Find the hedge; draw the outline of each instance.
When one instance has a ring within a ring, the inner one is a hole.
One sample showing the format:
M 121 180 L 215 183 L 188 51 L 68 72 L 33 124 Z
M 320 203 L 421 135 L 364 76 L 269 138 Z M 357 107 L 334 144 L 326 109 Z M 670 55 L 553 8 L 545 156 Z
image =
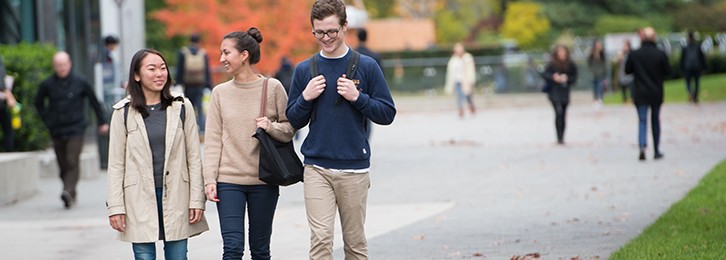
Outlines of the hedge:
M 18 101 L 24 107 L 21 111 L 22 127 L 15 131 L 15 151 L 31 151 L 44 149 L 49 147 L 51 139 L 47 130 L 35 109 L 34 104 L 34 99 L 39 83 L 53 73 L 52 58 L 57 49 L 51 45 L 45 44 L 39 44 L 21 43 L 17 45 L 0 45 L 0 52 L 9 75 L 14 76 L 13 93 Z

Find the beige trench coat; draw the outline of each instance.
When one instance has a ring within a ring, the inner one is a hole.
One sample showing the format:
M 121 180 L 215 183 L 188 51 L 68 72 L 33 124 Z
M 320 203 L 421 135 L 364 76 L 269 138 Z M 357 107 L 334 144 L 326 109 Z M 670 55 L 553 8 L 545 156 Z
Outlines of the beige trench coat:
M 125 127 L 124 122 L 124 106 L 131 101 L 126 98 L 113 106 L 114 110 L 110 125 L 107 204 L 109 216 L 126 213 L 126 230 L 119 233 L 119 240 L 138 243 L 158 241 L 159 227 L 153 172 L 152 155 L 142 115 L 132 108 L 129 107 Z M 163 218 L 166 241 L 182 240 L 201 233 L 209 229 L 205 218 L 193 225 L 189 224 L 189 209 L 204 209 L 206 202 L 201 168 L 200 145 L 196 120 L 192 104 L 188 99 L 184 99 L 185 123 L 181 122 L 181 101 L 175 101 L 167 109 L 166 145 L 164 171 L 164 189 L 162 197 Z

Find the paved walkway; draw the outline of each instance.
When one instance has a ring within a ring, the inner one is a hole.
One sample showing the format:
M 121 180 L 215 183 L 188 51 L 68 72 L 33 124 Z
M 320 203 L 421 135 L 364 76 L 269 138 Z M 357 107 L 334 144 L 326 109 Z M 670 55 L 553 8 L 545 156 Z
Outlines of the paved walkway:
M 595 109 L 589 101 L 589 93 L 576 93 L 569 112 L 565 146 L 556 146 L 552 110 L 542 94 L 499 95 L 475 97 L 480 107 L 476 116 L 459 119 L 451 108 L 453 101 L 442 97 L 396 97 L 400 112 L 393 126 L 375 127 L 372 138 L 373 161 L 367 227 L 371 259 L 457 259 L 466 258 L 507 259 L 511 256 L 537 252 L 545 259 L 567 259 L 578 256 L 584 259 L 607 259 L 611 253 L 636 236 L 696 184 L 702 176 L 726 156 L 726 102 L 696 105 L 666 104 L 662 112 L 663 130 L 662 148 L 666 159 L 653 162 L 651 150 L 645 163 L 637 161 L 636 114 L 632 105 L 612 106 Z M 103 171 L 98 179 L 81 181 L 79 204 L 71 210 L 64 210 L 59 199 L 60 181 L 50 178 L 42 179 L 37 195 L 10 206 L 0 207 L 0 238 L 4 259 L 132 259 L 130 244 L 114 241 L 114 232 L 108 227 L 105 206 L 105 179 Z M 282 188 L 275 223 L 272 246 L 274 259 L 307 259 L 308 237 L 301 185 Z M 219 259 L 221 243 L 215 206 L 208 204 L 207 216 L 212 230 L 190 240 L 190 259 Z M 343 259 L 339 234 L 335 243 L 337 259 Z

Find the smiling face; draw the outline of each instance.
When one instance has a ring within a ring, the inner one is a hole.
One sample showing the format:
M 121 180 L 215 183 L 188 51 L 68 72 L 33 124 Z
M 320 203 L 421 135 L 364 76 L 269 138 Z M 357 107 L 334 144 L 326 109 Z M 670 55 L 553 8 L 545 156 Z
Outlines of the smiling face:
M 156 54 L 150 53 L 141 60 L 141 65 L 138 72 L 134 75 L 134 79 L 139 82 L 144 92 L 161 92 L 167 82 L 169 75 L 167 70 L 167 66 L 162 58 Z
M 346 50 L 342 47 L 344 43 L 345 34 L 347 30 L 347 21 L 342 27 L 340 24 L 340 18 L 336 15 L 331 15 L 321 20 L 313 19 L 313 30 L 314 36 L 321 48 L 325 56 L 332 57 L 344 56 Z
M 245 50 L 241 52 L 236 48 L 237 42 L 235 39 L 227 38 L 222 41 L 220 49 L 220 61 L 225 68 L 226 72 L 232 75 L 238 74 L 239 70 L 243 66 L 243 62 L 248 59 L 249 53 Z

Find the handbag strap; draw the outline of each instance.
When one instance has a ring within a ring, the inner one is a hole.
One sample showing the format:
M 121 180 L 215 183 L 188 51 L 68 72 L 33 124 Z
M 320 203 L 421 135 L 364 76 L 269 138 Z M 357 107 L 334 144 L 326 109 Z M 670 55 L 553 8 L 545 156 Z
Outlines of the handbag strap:
M 260 116 L 258 117 L 264 117 L 265 115 L 266 106 L 267 96 L 267 87 L 268 79 L 270 78 L 265 77 L 263 81 L 262 92 L 261 99 Z

